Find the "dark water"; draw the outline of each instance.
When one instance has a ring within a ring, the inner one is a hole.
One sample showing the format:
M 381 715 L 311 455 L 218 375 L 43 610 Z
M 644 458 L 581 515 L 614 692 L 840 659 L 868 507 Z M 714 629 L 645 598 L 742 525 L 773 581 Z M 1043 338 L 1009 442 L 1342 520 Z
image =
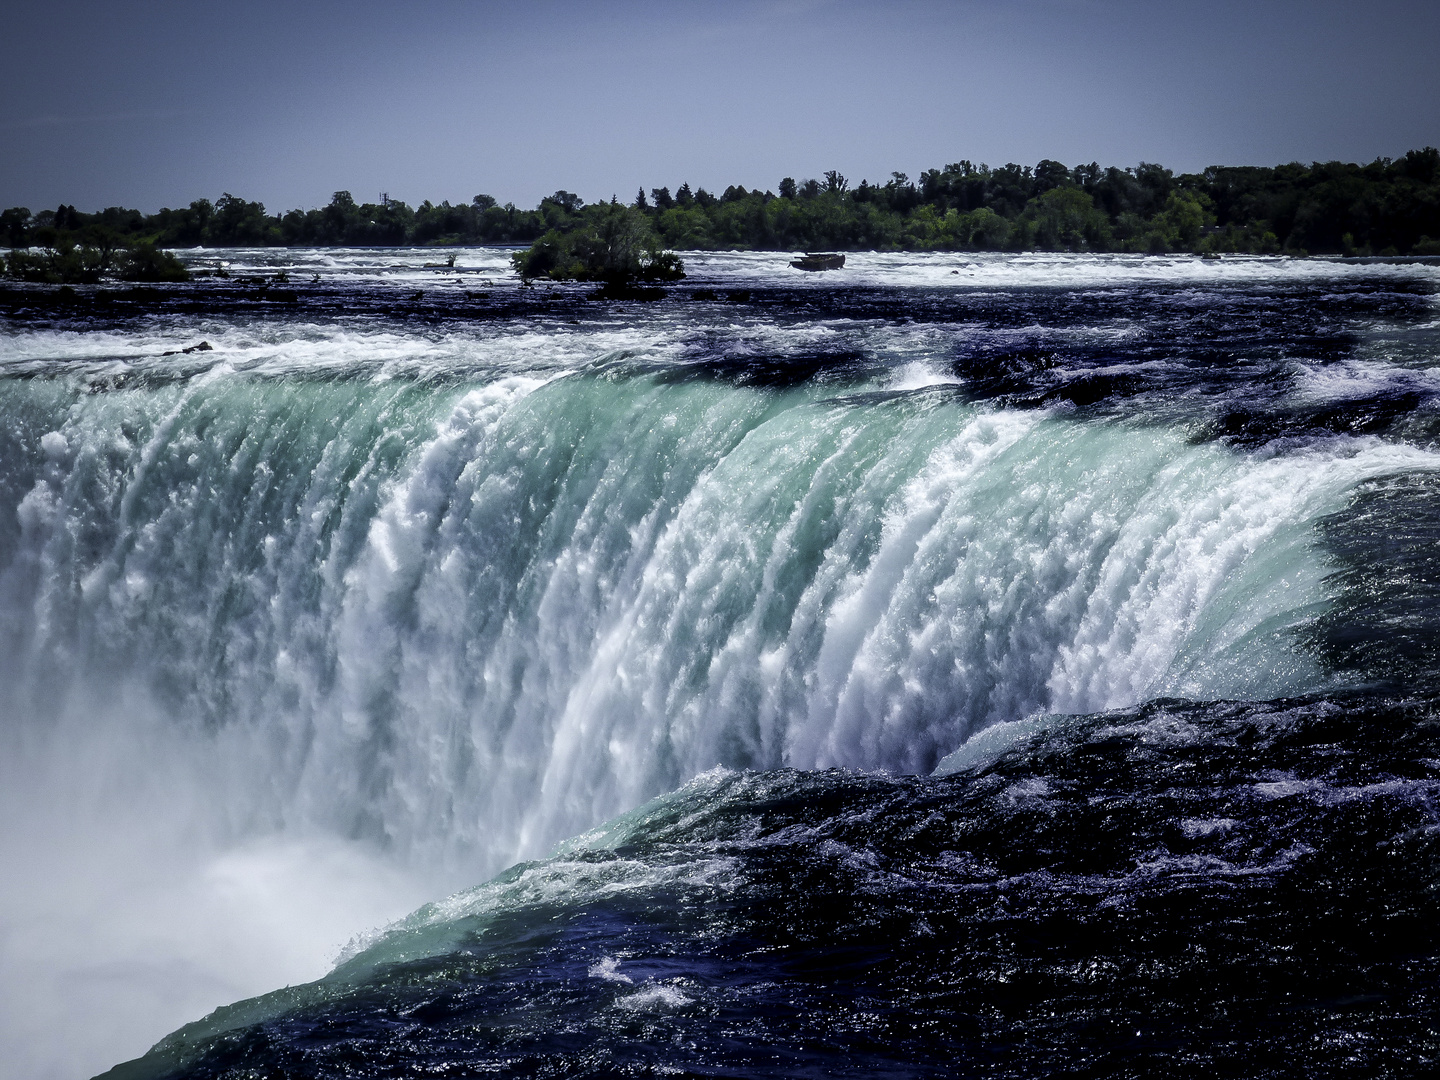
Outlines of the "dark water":
M 220 1009 L 110 1074 L 125 1077 L 1055 1075 L 1420 1076 L 1440 1058 L 1437 621 L 1440 617 L 1440 280 L 1433 267 L 1252 260 L 857 258 L 853 276 L 797 279 L 758 256 L 699 258 L 665 298 L 617 304 L 503 284 L 489 253 L 453 282 L 357 254 L 270 287 L 234 280 L 105 299 L 8 294 L 3 495 L 10 725 L 30 731 L 188 732 L 174 768 L 215 788 L 221 847 L 261 834 L 336 836 L 405 863 L 480 882 L 352 946 L 327 977 Z M 99 685 L 125 687 L 125 708 L 108 705 Z
M 1440 975 L 1435 911 L 1440 855 L 1436 808 L 1440 724 L 1424 704 L 1346 697 L 1337 700 L 1205 705 L 1163 702 L 1108 716 L 1055 720 L 1047 731 L 1018 733 L 999 754 L 942 778 L 900 778 L 835 771 L 734 774 L 701 779 L 550 862 L 517 866 L 483 889 L 430 910 L 320 983 L 226 1010 L 110 1076 L 576 1075 L 1180 1075 L 1291 1076 L 1426 1075 L 1440 1053 L 1435 1024 Z

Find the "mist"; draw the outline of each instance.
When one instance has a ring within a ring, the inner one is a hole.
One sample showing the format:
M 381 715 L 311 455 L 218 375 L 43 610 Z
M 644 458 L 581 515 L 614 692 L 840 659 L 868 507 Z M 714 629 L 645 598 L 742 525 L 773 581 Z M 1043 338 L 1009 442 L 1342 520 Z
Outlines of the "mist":
M 398 918 L 425 900 L 454 887 L 453 879 L 412 866 L 370 844 L 302 828 L 243 831 L 219 791 L 239 782 L 243 753 L 233 740 L 177 737 L 147 717 L 105 710 L 17 740 L 12 727 L 0 755 L 0 865 L 0 1044 L 7 1050 L 1 1075 L 18 1080 L 75 1080 L 141 1054 L 164 1034 L 231 1001 L 322 976 L 351 938 Z

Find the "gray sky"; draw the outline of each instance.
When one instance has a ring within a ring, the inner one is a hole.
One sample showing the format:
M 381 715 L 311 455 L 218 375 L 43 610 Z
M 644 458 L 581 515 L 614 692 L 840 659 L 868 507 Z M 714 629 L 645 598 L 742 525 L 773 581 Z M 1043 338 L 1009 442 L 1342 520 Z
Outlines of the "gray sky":
M 856 182 L 958 161 L 1132 165 L 1144 159 L 1176 168 L 1394 156 L 1440 141 L 1440 0 L 1257 0 L 1200 4 L 1147 0 L 893 0 L 885 4 L 830 0 L 486 3 L 480 0 L 176 2 L 8 0 L 0 77 L 0 206 L 176 206 L 229 191 L 279 210 L 320 205 L 342 187 L 363 201 L 379 197 L 465 201 L 481 191 L 525 207 L 562 186 L 592 201 L 662 185 L 775 187 L 783 175 L 805 178 L 835 167 Z

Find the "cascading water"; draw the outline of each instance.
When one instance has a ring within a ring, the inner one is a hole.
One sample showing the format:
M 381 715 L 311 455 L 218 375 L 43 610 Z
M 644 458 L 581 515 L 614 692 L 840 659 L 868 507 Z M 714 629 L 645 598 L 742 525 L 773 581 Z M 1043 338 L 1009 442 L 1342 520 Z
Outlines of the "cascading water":
M 1132 708 L 1159 699 L 1258 701 L 1345 691 L 1374 678 L 1307 644 L 1337 603 L 1336 556 L 1324 529 L 1376 483 L 1440 469 L 1427 436 L 1355 422 L 1385 389 L 1354 390 L 1353 364 L 1365 365 L 1365 318 L 1403 330 L 1424 362 L 1433 315 L 1424 268 L 1382 281 L 1391 291 L 1355 315 L 1317 301 L 1290 337 L 1270 317 L 1311 285 L 1286 263 L 1243 262 L 1235 278 L 1196 282 L 1179 259 L 1150 284 L 1122 280 L 1141 262 L 1057 259 L 974 263 L 998 279 L 976 293 L 875 265 L 868 291 L 831 310 L 809 284 L 783 304 L 665 304 L 620 313 L 573 298 L 573 308 L 405 330 L 403 319 L 219 315 L 59 328 L 13 317 L 0 384 L 0 684 L 11 813 L 64 804 L 81 823 L 117 816 L 116 834 L 154 829 L 158 844 L 213 852 L 208 881 L 262 840 L 334 891 L 383 880 L 359 919 L 391 919 L 424 895 L 475 882 L 717 769 L 928 773 L 977 733 L 1040 716 Z M 1214 333 L 1145 331 L 1157 305 L 1179 320 L 1224 311 L 1230 358 L 1214 361 Z M 1428 395 L 1431 369 L 1390 349 L 1370 371 Z M 709 275 L 755 288 L 772 280 L 717 256 Z M 1339 359 L 1353 376 L 1326 391 L 1312 372 Z M 174 351 L 203 335 L 213 351 Z
M 245 746 L 231 814 L 243 825 L 298 821 L 498 869 L 713 768 L 842 767 L 924 773 L 980 726 L 1042 710 L 1088 712 L 1165 696 L 1273 698 L 1315 685 L 1317 672 L 1286 635 L 1325 601 L 1312 526 L 1366 479 L 1435 462 L 1410 448 L 1344 445 L 1256 460 L 1146 426 L 1005 414 L 958 404 L 945 392 L 838 401 L 807 390 L 767 393 L 632 374 L 617 361 L 545 383 L 510 378 L 474 390 L 346 382 L 284 383 L 224 373 L 186 385 L 85 394 L 30 382 L 9 396 L 39 450 L 11 479 L 18 532 L 3 584 L 8 611 L 7 712 L 43 726 L 71 714 L 93 718 L 115 700 L 174 725 L 215 732 L 227 758 Z

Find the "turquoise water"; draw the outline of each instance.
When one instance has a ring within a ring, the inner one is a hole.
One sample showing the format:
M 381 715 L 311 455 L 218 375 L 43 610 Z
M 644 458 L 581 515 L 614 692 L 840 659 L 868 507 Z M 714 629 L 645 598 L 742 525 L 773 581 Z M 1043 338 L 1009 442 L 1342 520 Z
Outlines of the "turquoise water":
M 131 319 L 11 320 L 0 350 L 0 670 L 12 855 L 49 830 L 66 838 L 23 860 L 35 927 L 79 918 L 107 850 L 136 870 L 107 945 L 87 938 L 61 961 L 11 947 L 9 988 L 151 949 L 183 961 L 185 994 L 110 1064 L 211 1005 L 317 976 L 343 940 L 463 884 L 474 884 L 705 776 L 815 770 L 925 776 L 988 730 L 1175 699 L 1261 701 L 1361 691 L 1377 677 L 1314 644 L 1345 594 L 1332 522 L 1381 481 L 1433 475 L 1440 464 L 1424 421 L 1434 387 L 1433 270 L 1241 259 L 1232 266 L 1124 258 L 857 259 L 857 278 L 831 293 L 746 255 L 696 259 L 690 287 L 760 290 L 732 303 L 672 299 L 614 308 L 559 290 L 541 302 L 495 279 L 491 316 L 344 315 L 347 297 L 383 308 L 390 291 L 430 281 L 421 267 L 326 253 L 316 294 L 292 311 L 155 312 Z M 285 911 L 347 890 L 369 897 L 358 911 L 304 922 L 304 964 L 235 960 L 257 940 L 288 940 Z M 275 882 L 220 950 L 205 931 L 260 879 Z M 194 883 L 181 930 L 156 934 L 167 879 Z M 233 269 L 272 272 L 264 254 L 224 253 Z M 580 872 L 562 860 L 503 882 Z

